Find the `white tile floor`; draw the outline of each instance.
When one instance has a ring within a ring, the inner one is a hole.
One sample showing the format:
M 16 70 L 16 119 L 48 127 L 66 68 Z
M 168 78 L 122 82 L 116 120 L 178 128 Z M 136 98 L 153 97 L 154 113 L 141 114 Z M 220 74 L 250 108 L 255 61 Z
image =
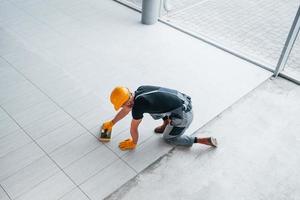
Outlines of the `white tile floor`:
M 111 118 L 115 113 L 108 99 L 110 91 L 115 85 L 125 85 L 133 90 L 142 84 L 150 84 L 176 88 L 192 96 L 195 115 L 195 119 L 188 133 L 192 133 L 234 102 L 268 78 L 272 74 L 203 43 L 160 23 L 153 26 L 144 26 L 139 23 L 141 15 L 111 0 L 85 2 L 80 0 L 49 1 L 45 0 L 1 0 L 0 5 L 0 120 L 0 199 L 93 199 L 102 199 L 118 188 L 172 148 L 163 142 L 161 136 L 153 134 L 153 128 L 159 123 L 146 116 L 140 128 L 140 141 L 136 150 L 129 152 L 123 152 L 118 149 L 118 142 L 128 137 L 130 116 L 114 127 L 112 142 L 105 144 L 99 143 L 97 139 L 99 127 L 103 121 Z

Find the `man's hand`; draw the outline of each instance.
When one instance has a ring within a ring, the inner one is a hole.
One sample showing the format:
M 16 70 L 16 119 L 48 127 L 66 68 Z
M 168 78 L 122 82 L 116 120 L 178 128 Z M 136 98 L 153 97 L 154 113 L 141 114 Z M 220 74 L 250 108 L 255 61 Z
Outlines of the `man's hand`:
M 104 123 L 103 124 L 101 128 L 101 129 L 110 131 L 111 133 L 112 129 L 113 125 L 114 125 L 112 120 L 110 121 L 108 121 Z
M 132 139 L 128 139 L 126 140 L 125 140 L 119 143 L 119 148 L 123 151 L 127 150 L 131 150 L 135 148 L 136 146 L 135 142 L 134 144 Z

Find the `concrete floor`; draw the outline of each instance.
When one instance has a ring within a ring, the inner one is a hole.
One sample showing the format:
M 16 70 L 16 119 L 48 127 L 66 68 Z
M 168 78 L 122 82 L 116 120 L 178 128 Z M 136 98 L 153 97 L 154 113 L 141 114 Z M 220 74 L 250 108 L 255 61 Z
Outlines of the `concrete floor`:
M 0 7 L 0 137 L 0 199 L 103 199 L 138 174 L 159 158 L 173 148 L 164 143 L 161 137 L 153 134 L 153 127 L 161 122 L 150 120 L 147 115 L 140 128 L 141 136 L 138 147 L 135 151 L 121 152 L 118 148 L 118 142 L 130 136 L 128 129 L 130 117 L 115 127 L 112 141 L 107 144 L 99 143 L 97 139 L 99 127 L 103 121 L 109 119 L 115 114 L 108 100 L 110 90 L 117 85 L 125 85 L 133 90 L 142 84 L 161 85 L 178 89 L 192 96 L 195 113 L 195 119 L 188 133 L 189 135 L 208 122 L 225 109 L 270 77 L 270 73 L 164 25 L 159 23 L 154 26 L 144 26 L 140 24 L 140 14 L 110 0 L 91 0 L 87 2 L 79 0 L 33 0 L 29 1 L 17 0 L 0 0 Z
M 176 148 L 169 154 L 148 168 L 135 178 L 121 188 L 107 199 L 193 199 L 197 200 L 240 199 L 250 200 L 257 199 L 290 200 L 296 200 L 300 198 L 300 135 L 300 106 L 299 102 L 300 96 L 300 87 L 283 79 L 279 78 L 275 80 L 268 80 L 256 89 L 233 105 L 198 131 L 197 136 L 213 136 L 218 138 L 219 145 L 217 149 L 196 145 L 189 149 Z

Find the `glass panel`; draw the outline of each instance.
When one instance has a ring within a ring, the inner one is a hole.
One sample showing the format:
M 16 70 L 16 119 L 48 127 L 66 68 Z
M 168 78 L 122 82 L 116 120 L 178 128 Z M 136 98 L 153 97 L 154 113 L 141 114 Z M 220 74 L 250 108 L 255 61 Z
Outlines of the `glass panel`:
M 287 75 L 300 82 L 300 37 L 299 33 L 297 38 L 295 42 L 292 50 L 286 65 L 283 71 L 283 73 Z
M 204 0 L 184 8 L 172 10 L 161 18 L 170 23 L 220 46 L 246 58 L 259 63 L 271 69 L 275 69 L 290 28 L 299 5 L 299 0 L 266 0 L 262 1 L 240 0 Z
M 299 4 L 299 0 L 266 0 L 262 1 L 248 0 L 162 0 L 161 20 L 171 24 L 176 27 L 206 40 L 232 52 L 262 65 L 270 69 L 275 70 L 278 60 L 283 48 L 298 8 Z M 300 77 L 300 40 L 298 36 L 284 72 L 284 73 L 295 76 L 297 73 Z M 141 8 L 142 0 L 118 0 L 129 5 L 133 5 L 137 8 Z

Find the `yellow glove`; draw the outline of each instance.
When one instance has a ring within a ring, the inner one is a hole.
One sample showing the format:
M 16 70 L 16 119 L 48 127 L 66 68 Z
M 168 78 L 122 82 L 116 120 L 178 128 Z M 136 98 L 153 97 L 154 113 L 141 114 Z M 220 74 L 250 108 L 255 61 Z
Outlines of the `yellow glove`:
M 101 128 L 101 129 L 110 131 L 111 133 L 112 129 L 113 125 L 114 125 L 112 121 L 113 120 L 109 121 L 108 121 L 104 123 L 103 124 Z
M 131 150 L 135 148 L 137 146 L 135 145 L 137 144 L 133 143 L 132 139 L 128 139 L 126 140 L 125 140 L 119 143 L 119 148 L 123 151 L 127 150 Z

